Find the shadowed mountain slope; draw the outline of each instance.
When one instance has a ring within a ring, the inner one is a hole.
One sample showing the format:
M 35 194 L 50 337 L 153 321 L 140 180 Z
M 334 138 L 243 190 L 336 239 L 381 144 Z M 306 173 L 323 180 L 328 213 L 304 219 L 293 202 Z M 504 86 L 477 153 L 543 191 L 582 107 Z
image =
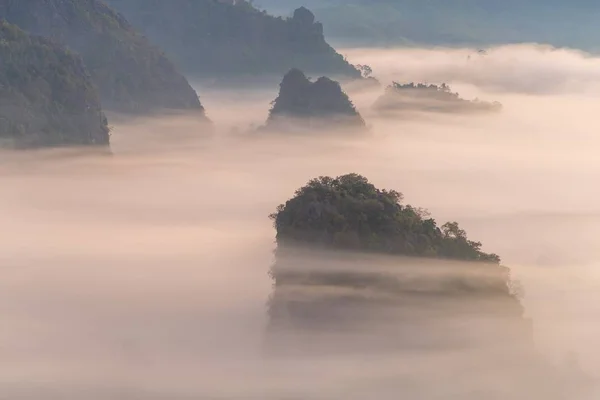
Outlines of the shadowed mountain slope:
M 33 34 L 50 38 L 81 54 L 84 61 L 98 90 L 104 107 L 115 111 L 131 113 L 143 113 L 163 109 L 194 110 L 203 113 L 203 109 L 195 92 L 186 80 L 158 48 L 149 43 L 147 39 L 134 30 L 126 19 L 99 0 L 0 0 L 0 17 Z
M 277 18 L 255 9 L 248 1 L 231 2 L 211 0 L 107 0 L 107 3 L 119 10 L 152 40 L 166 50 L 169 56 L 189 76 L 208 79 L 241 76 L 280 76 L 292 68 L 298 68 L 308 73 L 349 78 L 360 78 L 360 73 L 325 41 L 322 24 L 315 22 L 314 14 L 304 7 L 296 9 L 290 18 Z
M 109 146 L 109 130 L 95 89 L 80 57 L 60 46 L 44 38 L 29 35 L 15 26 L 0 20 L 0 146 L 23 148 L 86 145 Z
M 338 82 L 323 76 L 312 83 L 303 72 L 297 69 L 292 69 L 284 77 L 280 85 L 279 95 L 273 102 L 266 125 L 270 129 L 283 129 L 316 130 L 325 129 L 362 130 L 366 128 L 364 121 Z

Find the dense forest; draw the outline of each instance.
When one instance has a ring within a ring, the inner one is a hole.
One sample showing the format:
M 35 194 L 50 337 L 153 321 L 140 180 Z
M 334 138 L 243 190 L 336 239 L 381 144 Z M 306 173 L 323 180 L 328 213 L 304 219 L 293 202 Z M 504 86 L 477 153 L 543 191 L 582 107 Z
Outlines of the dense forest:
M 373 105 L 373 109 L 382 114 L 389 113 L 393 115 L 398 112 L 411 111 L 448 112 L 458 113 L 489 112 L 500 111 L 502 107 L 501 103 L 482 101 L 478 99 L 468 100 L 461 98 L 458 93 L 452 92 L 451 88 L 443 82 L 441 85 L 416 83 L 401 84 L 394 81 L 377 100 Z
M 107 0 L 108 4 L 120 11 L 153 41 L 165 49 L 170 58 L 191 77 L 212 79 L 235 76 L 252 76 L 267 75 L 280 76 L 291 68 L 299 68 L 308 73 L 359 79 L 361 74 L 325 41 L 322 24 L 315 22 L 314 15 L 304 7 L 296 9 L 290 18 L 277 18 L 256 9 L 249 2 L 241 0 L 236 2 L 212 0 Z
M 361 46 L 384 45 L 475 45 L 482 46 L 496 44 L 537 42 L 594 51 L 600 50 L 595 34 L 597 21 L 600 16 L 600 3 L 588 0 L 578 0 L 566 2 L 561 0 L 399 0 L 256 0 L 257 6 L 282 15 L 289 15 L 294 8 L 300 5 L 311 7 L 320 21 L 324 23 L 326 36 L 339 44 Z
M 298 242 L 327 247 L 413 256 L 424 256 L 483 262 L 497 264 L 501 261 L 497 254 L 489 254 L 481 251 L 482 244 L 468 239 L 464 230 L 455 222 L 448 222 L 439 227 L 434 219 L 429 217 L 424 210 L 408 205 L 401 204 L 402 194 L 393 190 L 382 190 L 377 188 L 364 177 L 357 174 L 348 174 L 336 178 L 320 177 L 309 181 L 307 185 L 297 190 L 294 197 L 278 207 L 277 212 L 271 216 L 275 223 L 278 243 L 289 242 Z
M 326 129 L 340 129 L 347 131 L 365 129 L 365 123 L 346 94 L 342 89 L 339 83 L 326 77 L 321 77 L 312 83 L 300 69 L 292 69 L 283 77 L 278 96 L 273 102 L 265 128 L 274 129 L 315 130 Z
M 24 148 L 54 146 L 95 145 L 107 146 L 109 142 L 109 132 L 106 119 L 100 107 L 98 96 L 81 58 L 55 43 L 44 38 L 28 35 L 17 27 L 0 20 L 0 138 L 2 147 Z
M 171 109 L 204 111 L 198 97 L 187 81 L 158 48 L 150 44 L 147 39 L 135 31 L 128 21 L 99 0 L 0 0 L 0 17 L 33 34 L 48 37 L 80 53 L 98 90 L 104 107 L 122 112 L 148 112 L 163 108 Z

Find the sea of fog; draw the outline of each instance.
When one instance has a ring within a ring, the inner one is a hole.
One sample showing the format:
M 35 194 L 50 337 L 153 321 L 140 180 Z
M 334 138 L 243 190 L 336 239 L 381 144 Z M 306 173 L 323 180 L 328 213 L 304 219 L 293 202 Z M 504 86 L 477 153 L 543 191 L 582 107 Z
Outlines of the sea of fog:
M 355 50 L 342 51 L 352 63 L 369 64 L 381 83 L 419 81 L 449 84 L 464 97 L 502 102 L 503 112 L 491 115 L 419 115 L 391 120 L 377 118 L 368 107 L 383 89 L 348 90 L 371 130 L 360 139 L 322 133 L 307 137 L 248 133 L 248 128 L 262 124 L 278 87 L 255 91 L 198 91 L 216 130 L 208 132 L 192 117 L 181 116 L 128 120 L 113 118 L 112 156 L 83 156 L 62 151 L 3 154 L 0 163 L 0 207 L 2 214 L 0 242 L 0 399 L 178 399 L 371 398 L 373 383 L 399 369 L 398 357 L 326 358 L 274 362 L 263 356 L 265 306 L 272 284 L 267 273 L 273 260 L 274 230 L 268 215 L 312 177 L 356 172 L 367 176 L 376 186 L 401 190 L 407 203 L 427 208 L 438 222 L 458 220 L 471 238 L 483 242 L 483 250 L 499 253 L 524 286 L 526 314 L 533 319 L 536 344 L 542 353 L 557 363 L 572 351 L 591 375 L 600 369 L 600 245 L 600 167 L 599 148 L 600 60 L 578 52 L 523 45 L 488 49 L 485 55 L 469 49 Z M 428 362 L 454 364 L 449 354 L 429 354 L 419 362 L 425 371 Z M 476 379 L 477 371 L 466 371 Z

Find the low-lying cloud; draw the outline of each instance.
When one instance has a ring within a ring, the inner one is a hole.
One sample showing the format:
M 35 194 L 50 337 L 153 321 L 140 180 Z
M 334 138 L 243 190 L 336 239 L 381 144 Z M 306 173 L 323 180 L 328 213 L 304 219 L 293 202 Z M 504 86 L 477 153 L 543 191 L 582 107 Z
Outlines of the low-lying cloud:
M 600 366 L 600 355 L 595 345 L 600 329 L 598 307 L 600 214 L 598 180 L 597 98 L 583 91 L 586 76 L 594 85 L 596 59 L 566 50 L 552 52 L 535 47 L 506 45 L 480 57 L 469 50 L 405 50 L 348 52 L 351 61 L 371 64 L 380 78 L 465 84 L 503 103 L 504 111 L 492 116 L 424 116 L 407 120 L 383 120 L 369 113 L 367 97 L 359 94 L 356 101 L 372 130 L 363 137 L 262 135 L 231 131 L 263 120 L 277 87 L 245 99 L 236 95 L 203 93 L 203 100 L 216 129 L 209 134 L 191 118 L 181 117 L 114 122 L 112 157 L 71 157 L 61 152 L 3 153 L 0 169 L 0 206 L 4 213 L 0 242 L 0 311 L 0 392 L 15 399 L 60 398 L 94 399 L 253 398 L 397 398 L 399 389 L 389 382 L 397 375 L 425 377 L 440 365 L 473 381 L 485 375 L 456 354 L 433 351 L 429 353 L 322 357 L 310 356 L 274 362 L 264 356 L 266 301 L 273 288 L 267 273 L 273 261 L 274 230 L 267 216 L 311 177 L 358 172 L 378 186 L 403 191 L 407 203 L 428 208 L 439 223 L 457 220 L 473 239 L 483 241 L 485 251 L 498 252 L 524 285 L 526 314 L 532 318 L 537 348 L 557 363 L 572 350 L 590 374 Z M 439 389 L 453 386 L 447 380 Z
M 376 49 L 349 49 L 341 51 L 354 63 L 370 65 L 374 69 L 374 74 L 386 81 L 394 80 L 436 83 L 463 83 L 472 85 L 485 90 L 509 93 L 544 94 L 597 93 L 600 81 L 600 59 L 581 51 L 563 48 L 554 48 L 547 45 L 524 44 L 520 45 L 507 45 L 488 48 L 481 52 L 476 49 L 453 49 L 447 48 L 386 50 Z

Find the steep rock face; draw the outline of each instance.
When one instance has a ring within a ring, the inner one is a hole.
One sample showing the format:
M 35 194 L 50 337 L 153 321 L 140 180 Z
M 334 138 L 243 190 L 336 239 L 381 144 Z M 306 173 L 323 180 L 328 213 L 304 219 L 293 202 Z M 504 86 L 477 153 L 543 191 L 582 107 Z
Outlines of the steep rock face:
M 199 99 L 187 81 L 158 48 L 150 44 L 147 39 L 136 32 L 125 18 L 98 0 L 0 0 L 0 17 L 31 33 L 50 38 L 81 54 L 95 84 L 98 88 L 104 107 L 122 112 L 139 113 L 163 109 L 195 110 L 203 112 Z
M 80 57 L 60 46 L 44 38 L 29 35 L 13 25 L 0 20 L 0 138 L 2 147 L 30 148 L 35 147 L 87 145 L 109 146 L 109 130 L 95 89 Z
M 437 85 L 416 84 L 412 83 L 406 84 L 400 84 L 395 82 L 387 87 L 384 94 L 378 98 L 373 105 L 373 109 L 379 113 L 390 114 L 412 111 L 439 112 L 452 113 L 471 113 L 496 112 L 502 110 L 502 105 L 497 102 L 492 102 L 482 101 L 478 99 L 472 100 L 467 100 L 460 97 L 459 94 L 451 91 L 450 87 L 445 84 Z
M 443 398 L 478 399 L 483 397 L 505 399 L 560 398 L 560 385 L 550 388 L 543 382 L 557 378 L 557 373 L 535 351 L 530 320 L 524 318 L 518 286 L 497 255 L 483 252 L 481 243 L 470 240 L 456 222 L 439 225 L 423 210 L 402 204 L 402 195 L 396 191 L 378 189 L 363 176 L 348 174 L 336 178 L 320 177 L 310 181 L 272 215 L 277 235 L 275 262 L 269 272 L 274 283 L 269 302 L 268 344 L 275 354 L 292 356 L 334 354 L 356 354 L 409 360 L 417 365 L 420 357 L 428 358 L 427 372 L 394 373 L 378 382 L 377 390 L 387 387 L 420 398 L 435 398 L 436 389 L 444 394 Z M 456 371 L 443 359 L 450 354 L 453 366 L 461 365 L 469 371 L 477 370 L 477 379 Z M 503 382 L 502 388 L 489 385 L 489 379 Z
M 342 90 L 339 83 L 323 76 L 312 83 L 303 72 L 297 69 L 292 69 L 284 77 L 280 85 L 279 95 L 274 101 L 265 127 L 275 129 L 292 129 L 307 130 L 332 128 L 333 129 L 356 129 L 361 130 L 365 129 L 365 123 L 346 94 Z
M 328 44 L 323 35 L 323 26 L 315 20 L 314 15 L 307 9 L 302 7 L 296 10 L 291 18 L 276 18 L 254 8 L 250 3 L 240 0 L 234 3 L 214 0 L 107 0 L 108 4 L 120 11 L 151 39 L 165 49 L 172 60 L 190 76 L 205 78 L 248 76 L 282 75 L 291 68 L 299 68 L 310 73 L 359 79 L 361 74 Z

